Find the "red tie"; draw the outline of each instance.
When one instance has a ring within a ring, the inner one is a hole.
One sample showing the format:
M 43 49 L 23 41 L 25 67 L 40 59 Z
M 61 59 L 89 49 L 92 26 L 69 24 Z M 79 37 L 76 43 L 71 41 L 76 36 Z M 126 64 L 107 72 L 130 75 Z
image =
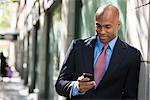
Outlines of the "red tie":
M 103 48 L 103 50 L 97 59 L 94 70 L 94 78 L 96 83 L 96 87 L 97 87 L 103 76 L 105 72 L 106 62 L 106 51 L 108 47 L 108 44 L 106 44 Z

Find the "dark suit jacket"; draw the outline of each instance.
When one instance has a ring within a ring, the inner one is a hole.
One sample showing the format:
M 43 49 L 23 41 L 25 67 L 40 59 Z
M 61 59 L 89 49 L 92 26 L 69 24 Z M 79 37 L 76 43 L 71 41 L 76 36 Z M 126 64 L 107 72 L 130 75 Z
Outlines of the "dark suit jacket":
M 126 43 L 122 41 L 118 38 L 114 48 L 110 62 L 107 70 L 101 81 L 98 86 L 97 89 L 92 89 L 87 92 L 83 95 L 73 97 L 69 98 L 70 91 L 72 82 L 77 80 L 77 78 L 83 74 L 85 72 L 92 73 L 94 76 L 94 69 L 93 64 L 94 60 L 93 55 L 94 57 L 94 52 L 96 36 L 95 36 L 85 39 L 80 39 L 72 41 L 71 45 L 70 46 L 66 55 L 66 57 L 61 70 L 57 81 L 55 85 L 55 86 L 57 93 L 63 96 L 67 97 L 67 99 L 88 99 L 97 99 L 99 100 L 112 99 L 116 100 L 126 98 L 131 99 L 135 99 L 137 98 L 138 86 L 139 77 L 140 65 L 140 52 L 136 49 L 130 46 Z

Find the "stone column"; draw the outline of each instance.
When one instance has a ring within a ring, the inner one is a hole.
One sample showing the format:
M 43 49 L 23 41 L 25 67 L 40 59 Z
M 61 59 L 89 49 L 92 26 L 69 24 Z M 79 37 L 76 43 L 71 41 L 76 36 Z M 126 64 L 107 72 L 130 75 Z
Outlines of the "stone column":
M 46 16 L 45 13 L 42 13 L 40 17 L 40 27 L 38 35 L 39 33 L 40 35 L 40 45 L 38 45 L 39 47 L 39 57 L 38 72 L 38 77 L 37 81 L 38 79 L 38 83 L 39 95 L 38 93 L 39 99 L 45 99 L 46 96 L 45 93 L 46 95 L 45 90 L 45 82 L 46 82 L 45 78 L 46 72 L 45 73 L 46 69 L 46 54 L 47 56 L 46 52 L 46 48 L 47 36 L 47 20 L 45 16 Z

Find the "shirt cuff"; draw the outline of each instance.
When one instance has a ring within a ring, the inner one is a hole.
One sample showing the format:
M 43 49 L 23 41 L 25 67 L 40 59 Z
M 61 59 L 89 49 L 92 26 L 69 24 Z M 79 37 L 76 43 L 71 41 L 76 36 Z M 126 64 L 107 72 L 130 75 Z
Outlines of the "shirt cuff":
M 69 85 L 72 85 L 70 93 L 70 99 L 71 97 L 71 96 L 84 95 L 85 93 L 86 92 L 80 93 L 78 87 L 78 86 L 76 81 L 73 82 Z

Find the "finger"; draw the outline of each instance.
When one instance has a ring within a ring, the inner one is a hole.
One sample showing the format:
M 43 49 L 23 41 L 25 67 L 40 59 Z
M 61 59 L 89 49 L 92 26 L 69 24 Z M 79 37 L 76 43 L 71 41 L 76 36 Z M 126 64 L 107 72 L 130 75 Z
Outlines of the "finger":
M 84 87 L 79 87 L 79 91 L 84 92 L 85 92 L 91 89 L 92 88 L 94 87 L 92 86 L 82 86 Z
M 80 81 L 86 82 L 89 82 L 90 80 L 90 78 L 86 78 L 88 77 L 84 78 Z
M 95 87 L 96 86 L 96 82 L 94 81 L 92 81 L 93 86 Z
M 80 76 L 80 78 L 79 76 L 77 80 L 80 81 L 84 78 L 84 76 Z
M 90 78 L 86 78 L 88 77 L 84 78 L 84 76 L 82 76 L 80 77 L 76 80 L 85 82 L 90 81 Z
M 95 82 L 93 81 L 89 81 L 91 82 L 79 82 L 79 85 L 78 83 L 79 88 L 78 88 L 80 92 L 85 92 L 89 90 L 95 86 L 96 86 Z
M 91 87 L 96 86 L 96 85 L 95 81 L 91 81 L 87 82 L 80 82 L 80 85 L 86 87 Z

